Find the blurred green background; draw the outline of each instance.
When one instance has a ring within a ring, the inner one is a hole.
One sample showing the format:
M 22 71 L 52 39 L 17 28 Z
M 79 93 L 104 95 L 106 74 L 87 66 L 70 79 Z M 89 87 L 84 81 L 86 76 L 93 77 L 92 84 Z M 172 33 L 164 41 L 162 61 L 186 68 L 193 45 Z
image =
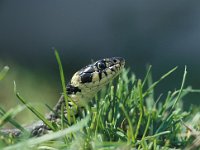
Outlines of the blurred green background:
M 73 73 L 94 60 L 106 57 L 119 56 L 126 58 L 126 66 L 131 68 L 138 78 L 144 78 L 146 71 L 146 64 L 153 64 L 153 79 L 155 80 L 175 66 L 179 66 L 179 69 L 157 87 L 157 96 L 163 92 L 165 97 L 168 90 L 174 90 L 180 87 L 185 64 L 188 68 L 188 74 L 186 84 L 198 89 L 200 88 L 200 71 L 199 67 L 200 63 L 199 59 L 200 53 L 200 1 L 175 0 L 161 1 L 120 0 L 62 0 L 58 1 L 52 0 L 45 1 L 37 0 L 32 1 L 20 0 L 16 1 L 6 0 L 0 0 L 0 68 L 7 64 L 11 69 L 4 80 L 0 82 L 0 106 L 7 110 L 19 103 L 13 92 L 13 81 L 15 80 L 19 91 L 26 99 L 35 105 L 40 105 L 39 109 L 46 113 L 47 109 L 43 104 L 54 105 L 62 92 L 57 64 L 52 48 L 53 47 L 59 50 L 67 80 L 69 80 Z M 184 101 L 184 106 L 195 105 L 199 105 L 199 94 L 190 94 Z M 28 112 L 22 112 L 22 115 L 26 114 L 27 118 L 32 113 Z

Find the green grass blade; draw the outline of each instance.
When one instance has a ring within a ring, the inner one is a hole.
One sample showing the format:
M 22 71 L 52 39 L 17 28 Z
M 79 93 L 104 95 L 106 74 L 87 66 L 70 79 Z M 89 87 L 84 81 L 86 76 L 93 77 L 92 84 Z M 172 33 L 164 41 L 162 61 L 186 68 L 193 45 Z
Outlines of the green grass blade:
M 181 87 L 177 97 L 171 109 L 172 110 L 173 110 L 177 103 L 180 99 L 183 89 L 185 83 L 187 72 L 187 68 L 185 65 L 185 68 L 182 81 Z
M 139 132 L 139 131 L 143 116 L 143 106 L 144 108 L 143 103 L 142 89 L 141 80 L 139 80 L 138 83 L 139 94 L 140 100 L 140 105 L 139 103 L 140 107 L 139 106 L 140 110 L 140 115 L 138 123 L 136 129 L 135 134 L 135 138 L 136 140 Z
M 3 115 L 0 119 L 0 127 L 6 123 L 9 119 L 14 117 L 20 112 L 23 110 L 24 110 L 25 107 L 23 106 L 17 105 L 19 106 L 14 107 L 16 108 L 11 108 L 10 110 L 3 114 Z M 1 110 L 1 115 L 3 113 Z
M 172 73 L 178 68 L 176 67 L 172 69 L 161 77 L 161 78 L 152 84 L 143 95 L 144 98 L 147 94 L 149 94 L 149 92 L 157 86 L 159 82 L 160 82 Z
M 9 68 L 10 67 L 6 66 L 1 70 L 0 75 L 0 81 L 4 78 L 9 70 Z
M 123 105 L 124 104 L 120 104 L 120 108 L 121 108 L 127 120 L 129 125 L 129 129 L 131 129 L 127 132 L 130 132 L 128 134 L 130 137 L 128 137 L 128 141 L 129 139 L 129 138 L 132 140 L 128 142 L 132 142 L 131 141 L 134 143 L 135 143 L 135 138 L 133 128 L 133 126 L 127 112 L 126 111 Z
M 53 125 L 52 125 L 50 121 L 49 121 L 38 111 L 32 106 L 26 102 L 26 100 L 20 96 L 20 95 L 17 91 L 15 81 L 14 83 L 14 90 L 15 94 L 20 101 L 31 111 L 41 120 L 51 129 L 54 131 L 55 131 L 55 129 Z
M 143 88 L 150 74 L 152 66 L 150 65 L 149 64 L 147 71 L 147 72 L 142 84 L 142 86 Z
M 67 118 L 69 122 L 70 125 L 72 121 L 71 122 L 71 117 L 69 116 L 71 116 L 68 104 L 69 99 L 66 92 L 66 84 L 65 80 L 64 73 L 61 61 L 58 53 L 56 49 L 55 51 L 55 55 L 58 63 L 60 74 L 61 81 L 63 93 L 66 105 L 67 114 Z

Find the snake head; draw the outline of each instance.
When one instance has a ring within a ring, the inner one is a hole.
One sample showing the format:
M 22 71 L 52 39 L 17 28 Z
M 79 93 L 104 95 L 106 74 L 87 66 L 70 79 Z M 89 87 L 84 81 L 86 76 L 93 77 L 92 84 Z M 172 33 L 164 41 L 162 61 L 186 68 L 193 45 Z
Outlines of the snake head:
M 71 92 L 71 98 L 78 103 L 82 101 L 88 101 L 100 90 L 117 76 L 121 72 L 124 67 L 125 63 L 125 61 L 123 58 L 119 57 L 112 57 L 110 58 L 105 58 L 97 61 L 83 68 L 74 74 L 70 82 L 70 85 L 78 90 Z
M 76 77 L 78 74 L 79 78 L 77 82 L 77 79 L 75 82 L 83 84 L 90 84 L 90 83 L 94 84 L 95 82 L 100 85 L 102 80 L 109 82 L 120 73 L 123 68 L 124 68 L 125 62 L 124 58 L 120 57 L 113 57 L 109 58 L 105 58 L 97 61 L 83 68 L 79 71 L 76 73 Z M 74 78 L 72 76 L 72 82 L 74 82 Z

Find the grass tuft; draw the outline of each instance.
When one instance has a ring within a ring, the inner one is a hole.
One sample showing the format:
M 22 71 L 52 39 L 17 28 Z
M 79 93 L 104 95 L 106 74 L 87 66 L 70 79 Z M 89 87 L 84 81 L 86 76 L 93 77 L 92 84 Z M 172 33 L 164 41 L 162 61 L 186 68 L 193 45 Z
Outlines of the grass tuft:
M 75 118 L 74 124 L 70 124 L 66 123 L 64 114 L 61 112 L 61 124 L 56 131 L 36 138 L 20 138 L 12 145 L 14 143 L 3 143 L 3 141 L 8 141 L 11 137 L 3 137 L 3 139 L 0 143 L 0 149 L 11 149 L 45 149 L 49 150 L 56 149 L 100 149 L 104 150 L 125 149 L 140 149 L 147 150 L 151 149 L 160 150 L 173 149 L 196 148 L 200 146 L 195 144 L 199 142 L 200 121 L 199 107 L 192 107 L 188 112 L 183 110 L 182 105 L 183 101 L 181 100 L 189 93 L 199 93 L 200 89 L 193 89 L 190 87 L 185 87 L 185 83 L 187 71 L 185 66 L 180 90 L 170 91 L 164 96 L 159 96 L 158 99 L 155 95 L 155 89 L 159 84 L 163 80 L 171 75 L 178 67 L 174 68 L 160 77 L 157 81 L 153 82 L 151 71 L 152 67 L 149 66 L 144 80 L 138 79 L 136 77 L 129 69 L 124 69 L 123 73 L 120 75 L 115 85 L 112 83 L 101 91 L 94 99 L 83 113 L 84 118 Z M 41 120 L 48 124 L 53 129 L 51 122 L 45 119 L 43 115 L 39 112 L 18 94 L 15 84 L 15 93 L 19 100 L 28 108 Z M 14 112 L 12 109 L 6 113 L 1 109 L 0 125 L 2 125 L 8 121 L 13 122 L 12 116 L 18 114 L 18 108 Z M 66 93 L 64 75 L 60 59 L 57 51 L 55 51 L 56 58 L 59 66 L 63 91 L 67 103 L 69 100 Z M 19 105 L 19 111 L 21 111 L 20 107 Z

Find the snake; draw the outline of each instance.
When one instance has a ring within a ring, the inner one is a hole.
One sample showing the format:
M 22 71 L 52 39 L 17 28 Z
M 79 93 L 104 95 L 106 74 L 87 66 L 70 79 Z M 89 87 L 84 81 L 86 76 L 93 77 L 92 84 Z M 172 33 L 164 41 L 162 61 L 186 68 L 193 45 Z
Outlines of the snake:
M 67 105 L 70 110 L 70 114 L 71 114 L 76 117 L 79 117 L 78 112 L 87 106 L 88 104 L 98 92 L 99 91 L 109 83 L 116 77 L 118 76 L 123 69 L 125 65 L 125 59 L 121 57 L 112 57 L 110 58 L 104 58 L 90 64 L 81 69 L 75 73 L 72 77 L 70 81 L 66 86 L 66 93 L 68 97 L 70 100 Z M 46 119 L 50 121 L 51 122 L 57 122 L 60 118 L 61 110 L 63 110 L 64 116 L 67 116 L 66 102 L 63 94 L 62 94 L 55 106 L 54 105 L 53 110 L 46 115 Z M 24 129 L 28 132 L 31 137 L 40 136 L 45 134 L 49 132 L 50 128 L 41 120 L 38 121 L 28 126 L 25 126 Z M 0 135 L 12 135 L 12 137 L 19 137 L 24 132 L 19 129 L 4 129 L 0 130 Z M 78 109 L 73 109 L 76 107 Z M 64 107 L 63 109 L 61 108 Z

